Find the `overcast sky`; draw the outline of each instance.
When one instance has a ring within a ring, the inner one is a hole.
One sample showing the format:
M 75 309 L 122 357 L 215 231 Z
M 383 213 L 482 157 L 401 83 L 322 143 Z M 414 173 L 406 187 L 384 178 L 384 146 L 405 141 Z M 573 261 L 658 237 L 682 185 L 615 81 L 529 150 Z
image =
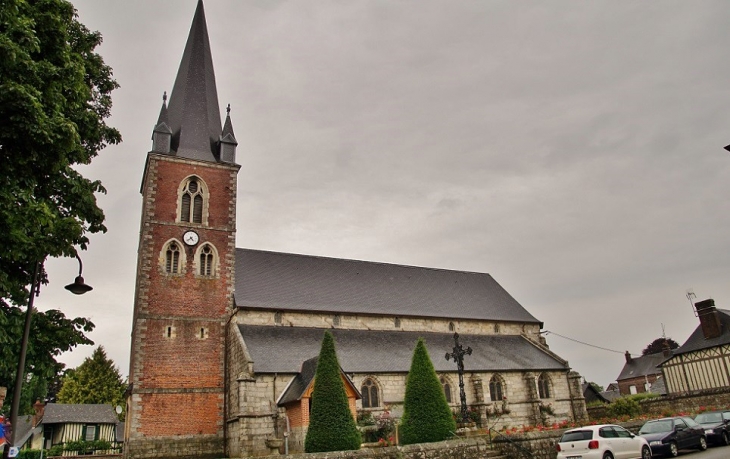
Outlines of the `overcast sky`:
M 699 299 L 714 298 L 718 307 L 730 309 L 730 154 L 722 148 L 730 142 L 730 19 L 727 2 L 505 1 L 205 1 L 221 110 L 230 102 L 240 163 L 236 246 L 241 247 L 489 273 L 551 332 L 620 352 L 603 351 L 548 334 L 548 345 L 587 379 L 605 386 L 620 374 L 626 349 L 635 355 L 663 332 L 682 344 L 698 324 L 685 293 L 691 286 Z M 98 198 L 107 216 L 107 234 L 94 236 L 88 252 L 83 253 L 85 278 L 95 291 L 77 298 L 62 289 L 76 275 L 77 263 L 71 259 L 48 261 L 50 282 L 36 302 L 41 309 L 61 308 L 67 316 L 89 316 L 97 326 L 90 337 L 105 348 L 126 376 L 128 369 L 141 199 L 138 189 L 164 91 L 171 91 L 197 1 L 193 0 L 73 0 L 83 23 L 105 36 L 100 51 L 119 83 L 110 124 L 122 131 L 123 144 L 105 149 L 83 173 L 104 183 L 109 193 Z M 94 350 L 87 345 L 61 357 L 73 368 Z

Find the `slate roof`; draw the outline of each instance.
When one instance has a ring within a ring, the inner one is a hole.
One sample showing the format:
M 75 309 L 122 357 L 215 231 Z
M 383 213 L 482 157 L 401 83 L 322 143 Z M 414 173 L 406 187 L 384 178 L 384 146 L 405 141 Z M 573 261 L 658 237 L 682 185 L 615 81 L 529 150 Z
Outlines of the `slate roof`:
M 104 404 L 62 404 L 48 403 L 45 408 L 42 420 L 42 424 L 69 423 L 117 424 L 118 418 L 112 405 Z
M 610 401 L 602 395 L 602 392 L 597 391 L 591 384 L 587 383 L 582 383 L 582 392 L 584 396 L 586 403 L 590 403 L 595 401 L 599 401 L 603 403 L 607 403 Z
M 34 430 L 33 423 L 34 415 L 22 415 L 18 417 L 18 424 L 15 436 L 15 442 L 14 446 L 21 447 L 30 439 L 35 429 Z
M 221 134 L 221 122 L 215 78 L 203 3 L 199 0 L 170 98 L 167 115 L 172 132 L 171 149 L 178 156 L 191 159 L 216 162 L 218 154 L 217 143 Z
M 306 311 L 438 318 L 507 321 L 542 324 L 511 296 L 488 274 L 409 266 L 244 249 L 236 249 L 235 301 L 237 306 L 254 309 Z
M 659 353 L 646 355 L 644 356 L 634 357 L 631 362 L 626 362 L 620 374 L 617 378 L 617 381 L 649 375 L 660 374 L 661 370 L 657 366 L 667 359 L 661 352 Z
M 709 339 L 705 339 L 701 325 L 697 327 L 684 344 L 673 351 L 674 355 L 682 354 L 723 345 L 730 344 L 730 310 L 716 309 L 721 324 L 722 334 L 715 338 Z
M 292 379 L 282 394 L 277 402 L 280 407 L 294 401 L 300 400 L 302 396 L 309 386 L 314 378 L 317 366 L 318 356 L 305 360 L 302 364 L 300 372 Z M 356 393 L 356 398 L 360 398 L 359 392 L 347 375 L 341 368 L 341 373 Z
M 418 337 L 423 337 L 436 371 L 443 372 L 457 371 L 454 362 L 445 360 L 445 353 L 453 351 L 453 333 L 426 333 L 422 332 L 339 329 L 329 329 L 335 339 L 339 364 L 346 373 L 407 373 L 410 367 L 413 350 Z M 254 363 L 254 372 L 259 373 L 299 373 L 302 362 L 318 354 L 324 330 L 320 328 L 273 326 L 239 325 L 245 344 Z M 568 370 L 567 362 L 561 360 L 524 337 L 517 335 L 460 335 L 460 343 L 473 349 L 472 355 L 465 357 L 465 370 L 470 371 L 525 371 Z

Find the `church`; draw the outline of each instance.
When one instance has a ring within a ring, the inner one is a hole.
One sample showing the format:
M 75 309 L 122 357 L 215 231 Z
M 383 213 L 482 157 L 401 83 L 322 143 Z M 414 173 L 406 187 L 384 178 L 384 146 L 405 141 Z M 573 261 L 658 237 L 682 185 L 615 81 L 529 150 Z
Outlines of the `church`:
M 461 343 L 474 349 L 465 359 L 464 388 L 467 404 L 483 426 L 532 425 L 587 418 L 578 374 L 548 348 L 540 332 L 544 326 L 488 274 L 237 248 L 236 225 L 237 175 L 246 158 L 236 158 L 237 145 L 229 109 L 222 123 L 203 3 L 199 0 L 170 97 L 164 96 L 141 179 L 142 204 L 125 432 L 125 456 L 132 458 L 190 457 L 210 458 L 267 455 L 285 442 L 289 452 L 302 451 L 307 428 L 312 378 L 324 330 L 331 330 L 354 414 L 402 413 L 406 377 L 417 338 L 424 338 L 449 403 L 456 412 L 461 404 L 456 364 L 443 357 L 453 350 L 456 332 Z

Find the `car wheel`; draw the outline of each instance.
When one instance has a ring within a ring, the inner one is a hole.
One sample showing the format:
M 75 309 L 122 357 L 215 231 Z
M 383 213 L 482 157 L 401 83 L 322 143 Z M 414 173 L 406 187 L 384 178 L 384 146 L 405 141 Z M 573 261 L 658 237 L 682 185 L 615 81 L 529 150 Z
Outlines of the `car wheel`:
M 603 459 L 613 459 L 613 455 L 610 452 L 606 451 L 603 456 Z
M 707 448 L 707 442 L 705 437 L 700 437 L 699 450 L 701 451 L 705 451 Z
M 641 454 L 641 459 L 651 459 L 652 457 L 651 449 L 647 446 L 643 446 Z
M 722 435 L 722 444 L 726 446 L 730 445 L 730 437 L 727 432 L 723 432 Z
M 677 457 L 678 455 L 678 448 L 676 442 L 671 442 L 669 445 L 669 456 L 672 457 Z

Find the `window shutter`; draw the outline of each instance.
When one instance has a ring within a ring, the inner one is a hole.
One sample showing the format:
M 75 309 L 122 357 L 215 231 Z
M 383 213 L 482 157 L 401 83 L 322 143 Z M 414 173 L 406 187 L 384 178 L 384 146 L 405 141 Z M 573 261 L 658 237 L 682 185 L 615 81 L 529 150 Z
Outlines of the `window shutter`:
M 194 197 L 193 216 L 193 223 L 202 223 L 203 199 L 199 194 Z
M 191 196 L 187 192 L 182 195 L 181 210 L 181 215 L 180 220 L 183 222 L 190 222 L 190 212 Z

